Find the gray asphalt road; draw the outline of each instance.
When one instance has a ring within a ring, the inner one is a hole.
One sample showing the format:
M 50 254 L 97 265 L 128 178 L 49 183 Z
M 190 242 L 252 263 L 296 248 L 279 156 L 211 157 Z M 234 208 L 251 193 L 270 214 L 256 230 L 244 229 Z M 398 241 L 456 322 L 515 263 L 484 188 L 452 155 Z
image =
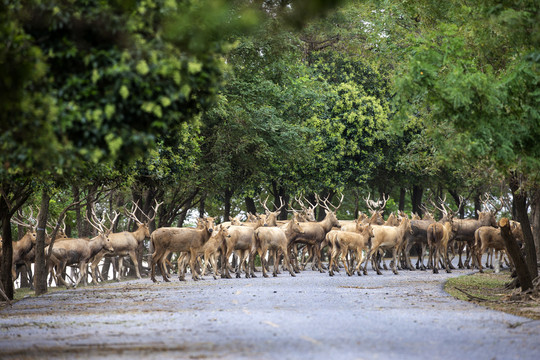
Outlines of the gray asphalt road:
M 284 359 L 540 359 L 540 322 L 501 313 L 453 299 L 442 290 L 445 279 L 468 273 L 464 271 L 434 275 L 429 272 L 403 271 L 397 276 L 386 270 L 378 277 L 372 270 L 369 276 L 349 277 L 342 272 L 334 277 L 311 271 L 305 271 L 293 278 L 284 273 L 277 278 L 213 280 L 178 282 L 153 284 L 148 278 L 144 279 L 52 293 L 41 297 L 25 299 L 0 312 L 0 358 L 136 358 L 163 359 L 167 358 Z

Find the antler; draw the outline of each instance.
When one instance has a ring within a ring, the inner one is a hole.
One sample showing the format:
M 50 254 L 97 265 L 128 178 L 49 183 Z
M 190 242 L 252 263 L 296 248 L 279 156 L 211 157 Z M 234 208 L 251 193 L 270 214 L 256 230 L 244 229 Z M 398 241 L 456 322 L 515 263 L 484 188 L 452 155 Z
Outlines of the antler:
M 381 211 L 385 208 L 386 204 L 390 197 L 390 194 L 385 200 L 385 195 L 383 192 L 382 196 L 382 200 L 379 200 L 379 205 L 382 201 L 382 203 L 379 210 Z
M 259 203 L 262 205 L 265 210 L 267 214 L 272 212 L 268 209 L 268 208 L 266 204 L 269 198 L 269 195 L 268 195 L 263 204 L 259 198 Z
M 137 202 L 133 202 L 134 206 L 147 218 L 147 222 L 146 223 L 148 224 L 154 220 L 157 214 L 157 209 L 158 211 L 159 206 L 163 204 L 163 200 L 161 203 L 158 203 L 157 199 L 154 199 L 156 206 L 152 206 L 152 209 L 154 213 L 152 217 L 150 217 L 145 213 L 140 208 L 137 204 Z M 135 216 L 135 219 L 133 219 L 139 223 L 141 223 L 140 222 Z M 134 210 L 133 214 L 133 216 L 135 212 Z
M 120 214 L 115 210 L 113 211 L 114 217 L 112 220 L 108 213 L 106 215 L 109 220 L 111 224 L 110 231 L 114 226 L 114 225 Z
M 275 212 L 278 212 L 284 207 L 285 203 L 282 198 L 281 196 L 279 197 L 280 201 L 280 205 L 279 209 L 273 202 L 274 207 L 276 208 Z
M 91 214 L 91 218 L 90 220 L 86 214 L 86 218 L 90 225 L 95 228 L 98 232 L 99 233 L 106 233 L 106 231 L 104 228 L 104 223 L 106 219 L 104 218 L 100 221 L 98 220 L 94 209 L 92 209 Z
M 132 211 L 130 212 L 126 209 L 124 207 L 124 211 L 125 215 L 134 221 L 138 224 L 142 224 L 142 222 L 137 218 L 136 213 L 138 207 L 136 202 L 132 201 L 133 205 L 132 207 Z
M 375 211 L 375 209 L 373 209 L 373 202 L 374 201 L 370 200 L 370 191 L 368 194 L 368 199 L 364 198 L 364 200 L 368 208 L 371 212 Z
M 15 217 L 12 218 L 11 221 L 14 224 L 28 228 L 29 228 L 33 231 L 36 231 L 37 223 L 37 222 L 33 216 L 33 211 L 32 207 L 29 207 L 31 213 L 28 217 L 35 225 L 28 223 L 23 222 L 23 220 Z M 18 216 L 24 217 L 23 216 L 25 215 L 20 210 Z

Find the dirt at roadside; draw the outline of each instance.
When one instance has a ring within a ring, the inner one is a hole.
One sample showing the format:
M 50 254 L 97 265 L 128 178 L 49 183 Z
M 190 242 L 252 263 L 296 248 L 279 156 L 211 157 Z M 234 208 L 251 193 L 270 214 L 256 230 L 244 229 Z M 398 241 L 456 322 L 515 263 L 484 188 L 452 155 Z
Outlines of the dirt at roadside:
M 487 271 L 483 274 L 477 273 L 456 278 L 449 279 L 445 287 L 446 291 L 456 298 L 468 301 L 496 310 L 536 320 L 540 320 L 540 277 L 535 280 L 535 289 L 523 294 L 519 289 L 508 289 L 506 285 L 512 281 L 509 270 L 506 270 L 496 274 L 492 271 Z

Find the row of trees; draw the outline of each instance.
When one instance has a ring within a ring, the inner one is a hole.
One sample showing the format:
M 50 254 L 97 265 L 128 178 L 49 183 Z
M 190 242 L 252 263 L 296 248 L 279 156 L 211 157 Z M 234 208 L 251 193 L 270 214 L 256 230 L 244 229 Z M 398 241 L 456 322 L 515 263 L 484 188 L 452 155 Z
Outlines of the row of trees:
M 255 199 L 271 195 L 291 203 L 294 195 L 346 193 L 339 218 L 355 218 L 367 193 L 392 194 L 388 207 L 423 212 L 420 206 L 427 196 L 435 198 L 448 192 L 462 216 L 474 216 L 480 194 L 513 192 L 513 217 L 527 225 L 529 208 L 536 229 L 540 228 L 540 172 L 538 70 L 538 5 L 534 2 L 461 1 L 459 7 L 451 2 L 344 1 L 326 2 L 276 1 L 231 2 L 202 0 L 178 1 L 152 0 L 104 2 L 87 0 L 44 4 L 36 0 L 1 6 L 0 32 L 6 40 L 1 46 L 0 131 L 2 152 L 0 217 L 3 239 L 2 283 L 11 297 L 13 292 L 8 267 L 12 233 L 9 219 L 24 205 L 39 203 L 42 209 L 41 229 L 48 211 L 56 218 L 65 210 L 74 235 L 88 235 L 82 220 L 97 189 L 117 189 L 111 203 L 115 208 L 134 198 L 147 212 L 154 199 L 165 202 L 159 209 L 157 226 L 182 225 L 191 208 L 226 218 L 240 211 L 257 211 Z M 530 270 L 536 269 L 534 238 L 532 233 L 526 234 Z M 38 277 L 37 293 L 46 291 L 45 280 Z M 461 195 L 470 205 L 459 209 Z M 38 245 L 43 246 L 44 233 L 38 233 Z

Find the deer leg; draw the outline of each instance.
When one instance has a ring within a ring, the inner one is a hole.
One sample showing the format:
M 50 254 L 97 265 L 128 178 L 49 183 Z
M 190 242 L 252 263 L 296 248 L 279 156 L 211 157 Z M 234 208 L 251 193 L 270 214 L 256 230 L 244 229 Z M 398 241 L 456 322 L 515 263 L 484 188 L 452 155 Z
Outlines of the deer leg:
M 135 250 L 133 250 L 129 252 L 129 255 L 134 265 L 137 278 L 140 279 L 141 279 L 141 277 L 139 269 L 139 265 Z
M 391 266 L 392 270 L 395 275 L 398 275 L 397 266 L 397 255 L 399 247 L 400 246 L 396 244 L 393 248 L 392 251 L 392 259 Z
M 267 272 L 269 271 L 269 268 L 267 268 L 267 261 L 264 255 L 266 254 L 268 250 L 265 245 L 262 247 L 261 248 L 261 252 L 259 253 L 261 261 L 261 265 L 263 274 L 263 277 L 267 278 L 268 276 Z M 275 268 L 274 270 L 274 277 L 275 275 Z

